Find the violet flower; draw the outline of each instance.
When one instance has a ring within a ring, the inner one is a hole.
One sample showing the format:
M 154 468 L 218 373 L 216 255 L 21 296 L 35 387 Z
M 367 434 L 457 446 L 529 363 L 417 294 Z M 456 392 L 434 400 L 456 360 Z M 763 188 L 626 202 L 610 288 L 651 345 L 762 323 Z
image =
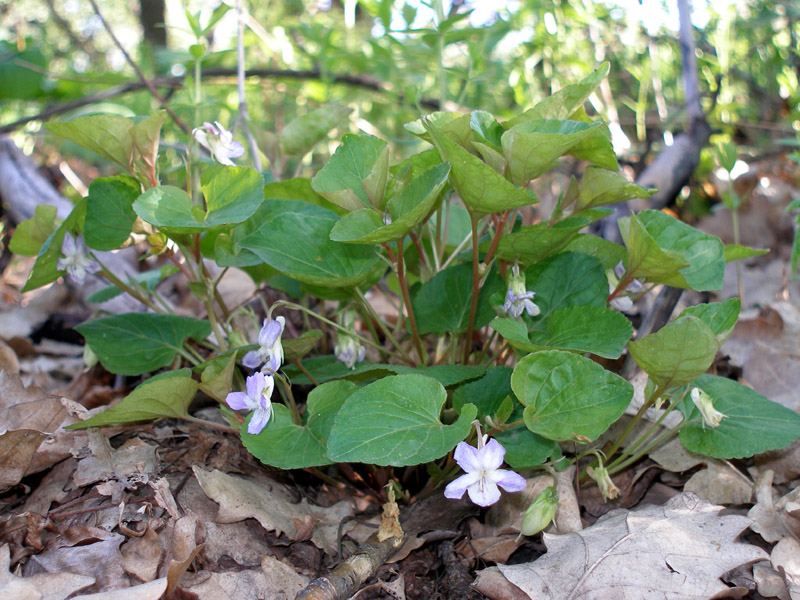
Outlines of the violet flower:
M 241 143 L 233 141 L 233 134 L 222 126 L 218 120 L 213 124 L 206 122 L 200 127 L 193 130 L 193 135 L 198 142 L 210 152 L 215 160 L 224 165 L 235 166 L 234 162 L 230 159 L 242 157 L 245 151 Z
M 540 314 L 540 309 L 532 300 L 536 292 L 526 290 L 526 281 L 525 274 L 521 273 L 518 266 L 514 265 L 511 273 L 508 278 L 508 288 L 505 302 L 503 306 L 503 311 L 510 316 L 514 318 L 520 318 L 523 312 L 527 312 L 528 316 L 533 317 Z
M 257 368 L 265 363 L 267 368 L 274 372 L 278 371 L 283 363 L 284 353 L 281 342 L 281 337 L 285 324 L 285 319 L 282 315 L 274 319 L 264 319 L 263 324 L 258 336 L 259 349 L 246 353 L 242 360 L 243 365 L 249 368 Z
M 62 270 L 66 270 L 67 274 L 78 284 L 83 284 L 86 274 L 92 274 L 96 272 L 100 269 L 100 265 L 91 257 L 82 234 L 75 237 L 68 232 L 64 236 L 61 251 L 64 257 L 57 260 L 57 269 Z
M 474 504 L 484 507 L 489 506 L 500 500 L 500 493 L 498 485 L 508 492 L 515 492 L 522 491 L 526 486 L 526 480 L 520 475 L 512 471 L 500 469 L 506 450 L 500 443 L 493 439 L 486 443 L 486 436 L 481 437 L 479 432 L 478 448 L 461 441 L 456 448 L 454 455 L 455 460 L 466 473 L 448 484 L 444 492 L 445 497 L 452 499 L 460 499 L 466 491 Z
M 232 392 L 228 394 L 225 400 L 229 407 L 234 410 L 252 410 L 253 414 L 247 429 L 249 434 L 256 435 L 266 426 L 271 416 L 271 398 L 274 388 L 274 380 L 272 375 L 266 375 L 261 372 L 257 372 L 246 379 L 246 392 Z

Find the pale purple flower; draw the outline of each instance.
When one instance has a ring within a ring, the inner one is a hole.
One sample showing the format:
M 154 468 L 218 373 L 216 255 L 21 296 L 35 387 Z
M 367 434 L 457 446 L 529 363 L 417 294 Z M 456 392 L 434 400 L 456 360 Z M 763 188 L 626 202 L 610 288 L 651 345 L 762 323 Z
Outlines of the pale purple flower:
M 230 159 L 242 157 L 245 151 L 241 143 L 233 141 L 233 137 L 232 133 L 224 128 L 218 120 L 213 124 L 206 122 L 200 127 L 193 130 L 193 134 L 196 140 L 211 153 L 215 160 L 224 165 L 235 166 L 234 162 Z
M 485 435 L 482 439 L 479 434 L 478 449 L 464 442 L 460 442 L 456 448 L 454 455 L 456 462 L 466 473 L 450 483 L 446 488 L 444 492 L 445 497 L 452 499 L 460 499 L 466 491 L 474 504 L 484 507 L 494 504 L 500 499 L 500 493 L 498 485 L 508 492 L 515 492 L 522 491 L 526 486 L 526 481 L 522 476 L 512 471 L 500 469 L 506 450 L 496 439 L 485 443 Z
M 503 311 L 510 316 L 514 318 L 520 318 L 523 312 L 527 312 L 528 316 L 533 317 L 540 314 L 540 309 L 532 300 L 536 292 L 526 290 L 526 281 L 525 274 L 521 273 L 518 266 L 514 265 L 508 279 L 508 288 L 505 302 L 503 306 Z
M 63 240 L 61 251 L 64 257 L 57 260 L 57 268 L 60 270 L 66 270 L 68 275 L 77 283 L 81 284 L 84 282 L 86 274 L 91 274 L 96 272 L 100 269 L 100 265 L 90 256 L 82 234 L 75 237 L 69 233 L 66 233 Z
M 354 369 L 356 363 L 364 360 L 365 354 L 365 350 L 357 338 L 344 331 L 340 330 L 337 333 L 337 342 L 335 346 L 334 353 L 336 357 L 339 361 L 344 362 L 349 369 Z M 343 312 L 340 318 L 341 326 L 351 332 L 355 332 L 355 326 L 358 316 L 354 310 L 348 309 Z
M 249 434 L 256 435 L 266 426 L 271 416 L 271 398 L 274 388 L 274 378 L 270 375 L 266 375 L 261 372 L 257 372 L 246 379 L 246 392 L 232 392 L 228 394 L 225 400 L 229 407 L 234 410 L 251 410 L 253 414 L 247 429 Z
M 633 309 L 633 301 L 628 295 L 618 295 L 609 302 L 610 307 L 626 314 Z M 613 270 L 607 273 L 609 281 L 609 289 L 610 293 L 614 291 L 619 283 L 619 280 L 624 276 L 625 272 L 624 264 L 620 261 Z M 626 287 L 625 292 L 633 294 L 638 294 L 644 289 L 642 284 L 639 280 L 633 279 Z
M 258 336 L 259 349 L 247 353 L 243 358 L 242 363 L 249 368 L 256 368 L 265 363 L 267 368 L 274 372 L 279 370 L 283 362 L 284 354 L 281 342 L 281 337 L 285 324 L 285 319 L 282 315 L 274 319 L 264 319 L 263 324 Z
M 363 361 L 365 356 L 365 349 L 358 340 L 351 336 L 343 333 L 339 333 L 337 343 L 335 347 L 334 354 L 339 361 L 344 362 L 349 369 L 354 369 L 355 363 Z

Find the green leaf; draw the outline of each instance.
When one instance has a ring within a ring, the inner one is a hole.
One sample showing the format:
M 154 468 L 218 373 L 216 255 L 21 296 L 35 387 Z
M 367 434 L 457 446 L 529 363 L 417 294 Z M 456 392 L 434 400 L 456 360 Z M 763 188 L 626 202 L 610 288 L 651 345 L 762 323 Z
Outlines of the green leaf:
M 161 129 L 166 119 L 167 113 L 165 110 L 160 110 L 132 127 L 130 130 L 130 135 L 135 149 L 139 154 L 146 167 L 154 174 L 157 161 Z
M 699 318 L 690 315 L 681 317 L 654 333 L 629 343 L 628 348 L 629 352 L 638 365 L 649 375 L 653 382 L 665 389 L 686 384 L 703 374 L 712 364 L 719 346 L 714 332 Z
M 94 179 L 89 187 L 87 202 L 87 212 L 84 225 L 84 235 L 86 243 L 91 248 L 102 251 L 112 250 L 120 247 L 130 236 L 136 217 L 132 205 L 141 193 L 140 184 L 131 176 L 123 176 Z
M 585 171 L 581 181 L 580 193 L 577 205 L 578 210 L 622 202 L 635 198 L 645 199 L 651 197 L 658 190 L 645 188 L 629 181 L 620 173 L 601 168 L 589 166 Z
M 531 121 L 524 121 L 505 132 L 502 137 L 502 147 L 507 162 L 511 182 L 518 185 L 525 185 L 554 166 L 559 157 L 565 154 L 574 146 L 588 136 L 593 134 L 600 123 L 588 123 L 555 119 L 540 119 Z
M 134 124 L 132 120 L 124 117 L 113 115 L 91 115 L 74 119 L 70 121 L 52 122 L 45 124 L 45 128 L 49 131 L 122 166 L 126 170 L 130 171 L 133 157 L 133 142 L 130 133 Z
M 724 247 L 724 259 L 726 263 L 768 254 L 771 250 L 767 248 L 763 249 L 754 248 L 742 245 L 732 244 L 726 244 Z
M 58 260 L 62 257 L 61 250 L 63 243 L 64 236 L 69 232 L 77 233 L 82 228 L 86 213 L 87 205 L 87 199 L 83 198 L 75 204 L 71 212 L 56 230 L 49 236 L 40 249 L 31 272 L 22 292 L 26 292 L 38 288 L 54 281 L 65 272 L 57 267 Z
M 475 110 L 470 113 L 470 126 L 478 142 L 479 142 L 497 151 L 501 151 L 501 140 L 504 129 L 494 118 L 490 113 L 480 110 Z
M 79 429 L 122 424 L 164 418 L 181 418 L 185 416 L 198 388 L 198 383 L 192 379 L 190 370 L 182 369 L 177 371 L 170 371 L 149 379 L 138 386 L 117 405 L 87 420 L 68 426 L 67 429 Z
M 543 464 L 558 450 L 557 442 L 545 438 L 534 433 L 524 426 L 520 426 L 497 434 L 493 437 L 506 449 L 505 462 L 514 469 L 519 470 L 534 468 Z
M 535 331 L 531 337 L 532 342 L 544 347 L 590 353 L 606 358 L 619 358 L 626 344 L 633 334 L 633 328 L 627 318 L 616 311 L 604 307 L 592 306 L 571 306 L 554 311 L 547 320 L 545 332 Z
M 202 372 L 199 388 L 204 393 L 222 403 L 231 391 L 233 374 L 235 369 L 236 361 L 236 352 L 231 353 L 218 356 L 208 362 Z
M 272 182 L 264 186 L 264 197 L 268 199 L 278 199 L 301 200 L 317 205 L 332 211 L 341 216 L 349 212 L 329 201 L 312 189 L 311 179 L 307 178 L 294 178 L 287 180 Z
M 290 200 L 269 200 L 258 213 L 260 227 L 237 243 L 239 247 L 249 250 L 270 266 L 301 282 L 332 287 L 345 287 L 357 284 L 369 277 L 379 258 L 374 249 L 367 246 L 344 244 L 330 240 L 330 231 L 338 219 L 336 214 L 323 208 L 300 201 Z
M 564 119 L 573 114 L 578 108 L 582 106 L 609 72 L 609 63 L 605 62 L 579 82 L 575 84 L 568 85 L 538 103 L 520 116 L 505 123 L 506 127 L 510 128 L 521 122 L 538 119 Z
M 322 331 L 317 329 L 306 331 L 297 338 L 284 339 L 282 343 L 284 354 L 285 363 L 291 363 L 302 358 L 314 348 L 323 335 Z
M 588 162 L 600 167 L 614 171 L 618 171 L 619 167 L 612 143 L 610 129 L 604 122 L 598 121 L 601 123 L 594 134 L 587 137 L 571 148 L 568 154 L 580 160 Z M 587 115 L 585 109 L 581 106 L 576 112 L 569 116 L 569 120 L 591 123 L 596 121 Z
M 479 214 L 490 214 L 536 203 L 538 201 L 531 192 L 512 184 L 488 165 L 451 140 L 431 123 L 425 120 L 425 125 L 443 161 L 451 163 L 450 182 L 470 211 Z
M 318 108 L 296 118 L 284 127 L 279 136 L 282 153 L 289 155 L 305 155 L 318 142 L 324 139 L 330 131 L 352 112 L 351 108 L 335 105 L 326 105 Z
M 625 248 L 621 245 L 590 234 L 579 234 L 569 242 L 564 248 L 565 251 L 582 253 L 593 257 L 600 261 L 604 269 L 612 269 L 626 258 L 626 253 Z
M 487 416 L 494 417 L 506 397 L 512 393 L 510 381 L 512 371 L 510 367 L 503 366 L 491 368 L 480 378 L 462 385 L 455 389 L 452 396 L 453 400 L 452 405 L 455 410 L 459 412 L 467 404 L 474 404 L 478 411 L 478 418 L 482 420 Z
M 358 387 L 349 381 L 335 381 L 318 386 L 309 394 L 306 408 L 307 422 L 303 427 L 294 423 L 289 410 L 286 406 L 273 403 L 272 408 L 273 412 L 272 417 L 264 429 L 257 436 L 247 433 L 247 423 L 243 426 L 241 436 L 244 447 L 264 464 L 283 469 L 305 468 L 326 465 L 332 462 L 326 454 L 326 446 L 336 415 L 344 403 Z
M 199 233 L 212 228 L 225 225 L 242 223 L 254 215 L 264 201 L 262 176 L 255 170 L 244 167 L 214 166 L 209 168 L 203 173 L 202 187 L 206 200 L 207 212 L 195 205 L 184 190 L 171 186 L 159 186 L 149 189 L 134 202 L 133 209 L 143 219 L 154 226 L 166 228 L 177 233 Z
M 680 430 L 680 442 L 690 452 L 721 459 L 743 458 L 788 446 L 800 437 L 800 416 L 793 411 L 732 380 L 712 375 L 703 375 L 693 383 L 712 397 L 714 408 L 725 415 L 718 427 L 704 427 L 699 411 L 687 395 L 680 408 L 684 413 L 687 424 Z
M 333 203 L 349 211 L 372 207 L 382 210 L 388 170 L 389 151 L 386 141 L 371 135 L 361 135 L 347 134 L 342 138 L 342 142 L 328 163 L 311 180 L 311 188 Z
M 433 278 L 418 288 L 412 296 L 412 305 L 417 321 L 419 334 L 436 333 L 463 333 L 467 330 L 472 296 L 472 264 L 459 264 L 445 269 L 436 274 Z M 490 301 L 491 295 L 504 288 L 504 282 L 494 270 L 487 279 L 480 291 L 475 322 L 476 329 L 486 325 L 495 314 Z
M 398 240 L 426 219 L 436 207 L 442 197 L 441 193 L 446 183 L 449 172 L 449 163 L 440 163 L 415 179 L 396 196 L 389 200 L 386 207 L 392 220 L 390 224 L 385 225 L 380 214 L 371 209 L 361 209 L 348 214 L 335 224 L 331 231 L 331 239 L 335 241 L 357 243 L 369 243 L 378 244 Z
M 182 349 L 184 343 L 189 337 L 201 341 L 210 335 L 211 329 L 208 321 L 183 316 L 142 313 L 127 313 L 84 322 L 75 328 L 86 340 L 105 368 L 112 373 L 126 375 L 137 375 L 149 372 L 169 365 Z
M 404 125 L 405 130 L 434 145 L 432 134 L 426 129 L 426 124 L 431 124 L 439 130 L 441 134 L 463 148 L 468 148 L 474 136 L 471 124 L 471 115 L 455 112 L 436 111 L 422 118 Z
M 704 233 L 660 211 L 646 210 L 634 216 L 619 220 L 620 228 L 630 255 L 631 247 L 630 243 L 637 223 L 647 234 L 645 243 L 650 245 L 645 255 L 652 259 L 656 254 L 651 246 L 653 242 L 668 257 L 658 270 L 661 274 L 645 275 L 648 279 L 676 287 L 701 291 L 716 290 L 722 287 L 724 272 L 724 246 L 718 238 Z M 663 267 L 667 262 L 676 262 L 678 255 L 688 265 L 677 272 Z M 632 256 L 629 260 L 629 272 L 631 263 L 635 262 Z M 650 264 L 650 273 L 656 272 Z M 641 274 L 637 271 L 637 278 Z
M 17 44 L 3 41 L 0 45 L 0 99 L 20 99 L 24 100 L 37 98 L 43 96 L 45 92 L 43 85 L 45 81 L 45 74 L 49 65 L 49 60 L 38 47 L 29 46 L 23 50 L 18 50 Z M 41 71 L 31 69 L 25 64 L 37 66 Z
M 689 262 L 680 254 L 671 250 L 661 248 L 636 215 L 618 219 L 621 235 L 628 252 L 627 273 L 634 277 L 643 278 L 655 281 L 670 277 L 680 270 L 689 267 Z
M 449 426 L 441 423 L 439 416 L 447 396 L 444 386 L 431 378 L 419 375 L 400 375 L 381 379 L 354 392 L 346 401 L 336 416 L 328 443 L 328 457 L 335 462 L 360 462 L 379 465 L 404 466 L 429 462 L 443 456 L 468 435 L 472 421 L 477 413 L 475 407 L 464 406 L 457 421 Z
M 586 255 L 572 252 L 568 252 L 553 256 L 525 271 L 527 280 L 527 288 L 537 293 L 533 301 L 540 307 L 540 315 L 532 321 L 534 329 L 542 329 L 550 314 L 561 308 L 586 305 L 605 308 L 608 294 L 608 282 L 602 265 L 595 259 Z
M 40 204 L 35 207 L 34 217 L 24 221 L 17 226 L 9 244 L 9 251 L 22 256 L 36 256 L 49 236 L 56 230 L 56 224 L 57 208 L 52 205 Z
M 536 225 L 523 227 L 517 232 L 507 234 L 502 237 L 498 245 L 497 254 L 500 258 L 511 261 L 517 259 L 524 265 L 535 263 L 564 249 L 580 230 L 597 220 L 609 215 L 613 211 L 602 209 L 596 209 L 583 212 L 552 224 L 540 223 Z
M 741 306 L 741 301 L 737 298 L 731 298 L 723 302 L 699 304 L 695 306 L 689 307 L 682 311 L 679 317 L 690 316 L 697 317 L 707 325 L 715 335 L 719 346 L 721 346 L 728 338 L 732 332 L 737 322 Z
M 593 441 L 603 433 L 621 416 L 633 397 L 633 388 L 631 384 L 588 359 L 571 353 L 558 351 L 546 351 L 527 355 L 515 367 L 511 382 L 515 395 L 526 408 L 523 413 L 526 426 L 535 433 L 551 440 L 562 441 L 588 438 Z

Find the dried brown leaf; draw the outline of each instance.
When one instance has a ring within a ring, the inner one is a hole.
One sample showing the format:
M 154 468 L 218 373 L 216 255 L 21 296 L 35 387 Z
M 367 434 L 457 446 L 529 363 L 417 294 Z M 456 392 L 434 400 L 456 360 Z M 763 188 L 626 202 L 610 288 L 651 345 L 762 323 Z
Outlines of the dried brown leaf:
M 195 466 L 193 471 L 201 487 L 207 496 L 220 504 L 217 522 L 230 523 L 254 517 L 268 531 L 274 531 L 279 534 L 284 533 L 292 540 L 296 540 L 298 534 L 294 519 L 304 519 L 307 515 L 317 520 L 311 539 L 315 545 L 332 555 L 337 553 L 338 527 L 343 517 L 353 515 L 353 508 L 348 502 L 342 501 L 326 508 L 311 505 L 304 499 L 299 503 L 292 504 L 253 480 L 226 474 L 217 470 L 207 471 Z
M 159 600 L 163 595 L 167 586 L 167 580 L 163 578 L 148 583 L 123 589 L 119 589 L 100 593 L 77 596 L 70 600 Z
M 0 491 L 3 491 L 17 484 L 22 478 L 30 466 L 34 456 L 42 442 L 47 436 L 41 432 L 29 429 L 19 429 L 21 430 L 8 431 L 0 435 Z
M 744 504 L 751 502 L 752 492 L 752 485 L 745 476 L 723 461 L 711 459 L 706 459 L 707 467 L 693 475 L 684 486 L 684 491 L 692 492 L 714 504 Z
M 10 573 L 10 550 L 8 544 L 0 547 L 0 597 L 4 600 L 63 600 L 78 591 L 91 585 L 95 582 L 93 577 L 68 573 L 43 573 L 24 578 L 18 577 Z
M 532 563 L 498 567 L 503 575 L 531 598 L 554 600 L 584 598 L 598 600 L 625 598 L 629 600 L 666 598 L 705 599 L 729 589 L 718 579 L 722 574 L 740 565 L 765 558 L 765 551 L 753 546 L 733 541 L 749 523 L 749 519 L 735 515 L 719 516 L 722 507 L 713 505 L 690 493 L 684 493 L 672 499 L 664 506 L 646 506 L 636 511 L 618 510 L 605 515 L 594 525 L 582 531 L 565 535 L 543 534 L 549 552 Z
M 157 578 L 158 568 L 163 553 L 158 536 L 149 524 L 142 537 L 132 537 L 120 548 L 123 559 L 123 567 L 126 572 L 135 576 L 143 582 L 149 582 Z
M 795 489 L 785 496 L 776 500 L 772 487 L 773 475 L 772 471 L 767 470 L 759 476 L 755 484 L 756 503 L 749 511 L 747 516 L 754 522 L 749 527 L 769 542 L 776 542 L 787 536 L 800 536 L 800 519 L 786 510 L 797 502 L 800 494 L 800 488 Z

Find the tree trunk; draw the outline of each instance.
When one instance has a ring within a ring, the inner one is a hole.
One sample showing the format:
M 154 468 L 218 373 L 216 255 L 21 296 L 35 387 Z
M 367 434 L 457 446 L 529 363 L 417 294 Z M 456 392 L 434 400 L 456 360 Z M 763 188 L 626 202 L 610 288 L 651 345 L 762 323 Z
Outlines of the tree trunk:
M 144 34 L 144 39 L 154 48 L 167 46 L 167 31 L 165 25 L 165 0 L 140 0 L 140 9 L 139 18 Z

